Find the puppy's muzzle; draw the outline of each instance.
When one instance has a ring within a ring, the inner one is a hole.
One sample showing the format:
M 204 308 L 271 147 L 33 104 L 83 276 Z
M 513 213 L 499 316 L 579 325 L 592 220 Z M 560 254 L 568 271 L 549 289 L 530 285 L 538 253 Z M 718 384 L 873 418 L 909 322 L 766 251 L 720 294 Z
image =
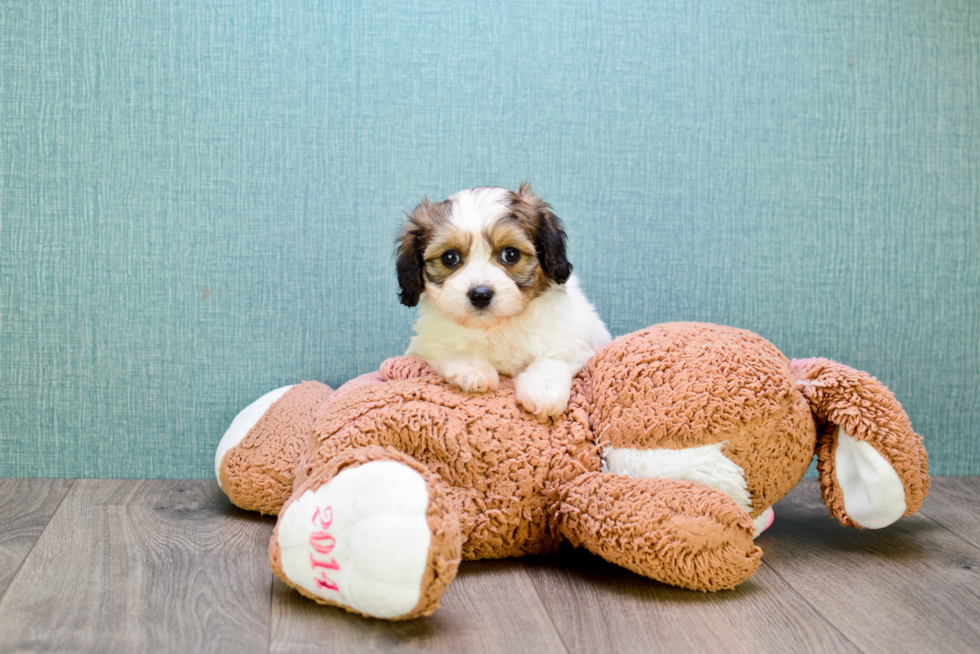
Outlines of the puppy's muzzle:
M 487 286 L 477 286 L 470 289 L 468 293 L 468 297 L 472 305 L 478 309 L 486 309 L 490 304 L 494 295 L 494 291 Z

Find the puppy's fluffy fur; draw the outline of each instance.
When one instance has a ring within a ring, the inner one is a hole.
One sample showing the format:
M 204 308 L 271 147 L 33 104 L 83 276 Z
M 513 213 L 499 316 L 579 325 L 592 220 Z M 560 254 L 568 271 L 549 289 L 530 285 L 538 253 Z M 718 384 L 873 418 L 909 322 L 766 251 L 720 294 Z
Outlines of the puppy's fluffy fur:
M 595 351 L 611 340 L 610 334 L 581 290 L 566 256 L 565 231 L 555 214 L 524 183 L 516 193 L 503 188 L 483 187 L 464 190 L 440 203 L 421 202 L 408 216 L 397 243 L 397 267 L 401 302 L 420 309 L 407 354 L 422 357 L 450 383 L 468 392 L 484 392 L 498 388 L 498 373 L 515 377 L 517 399 L 527 410 L 543 418 L 562 414 L 567 406 L 572 378 L 581 370 Z

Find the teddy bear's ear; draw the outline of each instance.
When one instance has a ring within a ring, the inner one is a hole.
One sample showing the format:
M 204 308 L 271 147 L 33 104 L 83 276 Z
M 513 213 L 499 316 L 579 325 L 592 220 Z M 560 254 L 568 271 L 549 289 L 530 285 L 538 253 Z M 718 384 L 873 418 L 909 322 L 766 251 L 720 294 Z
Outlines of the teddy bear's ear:
M 823 498 L 831 512 L 843 525 L 864 528 L 881 528 L 917 511 L 928 491 L 927 456 L 919 435 L 914 432 L 903 409 L 888 389 L 868 374 L 825 359 L 793 360 L 792 366 L 796 384 L 808 401 L 818 426 L 817 464 Z

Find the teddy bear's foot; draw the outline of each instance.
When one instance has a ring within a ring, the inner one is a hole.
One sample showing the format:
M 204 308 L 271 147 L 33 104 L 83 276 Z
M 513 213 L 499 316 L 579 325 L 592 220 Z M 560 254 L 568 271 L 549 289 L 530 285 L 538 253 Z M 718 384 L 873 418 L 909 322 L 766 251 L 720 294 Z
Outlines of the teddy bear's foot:
M 770 507 L 752 521 L 753 523 L 755 531 L 755 537 L 759 536 L 771 526 L 774 520 L 774 512 L 772 507 Z
M 413 460 L 401 461 L 382 448 L 367 448 L 341 469 L 311 476 L 283 508 L 270 548 L 274 571 L 289 584 L 320 603 L 336 605 L 367 616 L 388 619 L 406 619 L 429 614 L 438 606 L 438 599 L 455 574 L 460 559 L 461 541 L 458 521 L 447 503 L 441 483 Z

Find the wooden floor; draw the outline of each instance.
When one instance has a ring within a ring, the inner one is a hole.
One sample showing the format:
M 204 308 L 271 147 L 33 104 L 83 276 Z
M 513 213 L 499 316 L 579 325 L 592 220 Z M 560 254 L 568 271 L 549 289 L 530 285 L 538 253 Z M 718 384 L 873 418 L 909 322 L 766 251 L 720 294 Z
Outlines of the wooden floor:
M 813 481 L 807 481 L 776 506 L 776 523 L 758 541 L 764 551 L 763 564 L 753 578 L 734 591 L 712 594 L 683 591 L 641 578 L 580 551 L 568 550 L 552 556 L 464 564 L 433 617 L 400 624 L 364 619 L 308 601 L 272 578 L 266 552 L 274 521 L 234 509 L 212 481 L 0 480 L 0 651 L 133 652 L 352 652 L 356 651 L 517 652 L 872 652 L 980 652 L 980 478 L 937 478 L 921 512 L 879 532 L 844 529 L 829 518 Z

